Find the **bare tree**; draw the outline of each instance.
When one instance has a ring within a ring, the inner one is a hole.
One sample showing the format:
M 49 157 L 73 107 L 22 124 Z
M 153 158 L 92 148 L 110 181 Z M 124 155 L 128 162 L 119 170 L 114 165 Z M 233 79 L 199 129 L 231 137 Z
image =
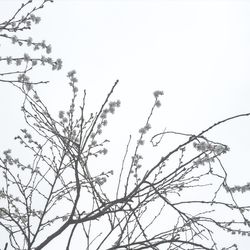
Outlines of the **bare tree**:
M 69 249 L 75 236 L 80 239 L 81 249 L 155 249 L 207 249 L 238 249 L 236 244 L 221 248 L 215 233 L 218 228 L 226 231 L 230 234 L 239 234 L 243 236 L 250 236 L 249 206 L 242 206 L 238 204 L 235 193 L 243 193 L 250 189 L 250 184 L 230 187 L 227 182 L 227 172 L 221 161 L 221 156 L 230 150 L 226 144 L 209 140 L 205 134 L 216 127 L 242 117 L 248 117 L 250 113 L 240 114 L 219 121 L 197 134 L 189 134 L 165 130 L 159 133 L 152 133 L 151 122 L 155 110 L 161 106 L 160 99 L 164 92 L 156 90 L 153 94 L 153 103 L 145 122 L 135 139 L 129 136 L 120 165 L 103 172 L 101 168 L 93 169 L 94 159 L 100 163 L 107 152 L 108 141 L 104 134 L 110 116 L 120 105 L 120 100 L 112 101 L 111 97 L 118 81 L 114 83 L 99 110 L 88 115 L 85 111 L 86 92 L 78 98 L 76 71 L 71 71 L 67 74 L 72 95 L 69 110 L 59 112 L 58 118 L 53 116 L 36 89 L 35 85 L 49 82 L 30 79 L 29 72 L 36 69 L 38 64 L 51 65 L 53 70 L 60 70 L 63 62 L 59 59 L 55 60 L 47 56 L 34 57 L 25 52 L 23 56 L 7 56 L 0 58 L 0 62 L 9 70 L 0 73 L 1 77 L 0 82 L 14 86 L 23 97 L 22 111 L 28 128 L 21 130 L 21 134 L 14 138 L 26 149 L 27 157 L 16 157 L 10 149 L 5 150 L 0 160 L 0 167 L 3 177 L 0 193 L 0 226 L 9 235 L 9 242 L 0 242 L 3 249 L 43 249 L 58 238 L 67 236 L 65 249 Z M 40 18 L 34 14 L 52 0 L 45 0 L 38 6 L 34 6 L 31 0 L 21 6 L 8 21 L 0 23 L 0 37 L 17 45 L 31 46 L 35 50 L 43 49 L 49 54 L 52 48 L 44 42 L 34 42 L 32 38 L 19 38 L 20 33 L 31 28 L 33 24 L 39 23 Z M 152 148 L 160 147 L 164 138 L 168 134 L 183 137 L 185 141 L 153 162 L 143 154 L 143 147 L 148 143 Z M 115 187 L 111 190 L 106 188 L 113 174 L 116 178 Z M 196 194 L 190 197 L 190 190 Z M 30 163 L 24 161 L 31 158 Z M 221 210 L 226 217 L 221 216 Z M 80 231 L 81 235 L 74 235 Z

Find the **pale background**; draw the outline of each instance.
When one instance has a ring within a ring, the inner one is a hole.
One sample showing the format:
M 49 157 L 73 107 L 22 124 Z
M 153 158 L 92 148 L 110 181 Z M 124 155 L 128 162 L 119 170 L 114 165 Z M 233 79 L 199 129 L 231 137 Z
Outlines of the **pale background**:
M 153 99 L 152 92 L 157 89 L 165 91 L 162 108 L 155 113 L 154 124 L 156 133 L 165 128 L 188 133 L 197 133 L 217 121 L 233 115 L 250 111 L 250 1 L 187 1 L 148 1 L 117 0 L 65 1 L 57 0 L 38 13 L 42 19 L 41 23 L 33 28 L 31 35 L 38 41 L 43 39 L 52 44 L 52 57 L 63 59 L 63 71 L 51 73 L 49 69 L 45 70 L 46 74 L 37 75 L 34 77 L 51 80 L 50 85 L 41 87 L 41 91 L 52 111 L 56 113 L 69 105 L 70 97 L 65 74 L 72 69 L 76 69 L 80 90 L 87 89 L 89 110 L 95 111 L 100 105 L 116 79 L 120 81 L 114 93 L 114 99 L 121 99 L 122 106 L 111 119 L 110 128 L 107 133 L 115 146 L 118 156 L 125 147 L 129 134 L 137 132 L 144 123 Z M 229 145 L 232 151 L 222 159 L 229 174 L 230 183 L 234 185 L 250 181 L 249 161 L 250 149 L 250 119 L 242 118 L 224 125 L 210 134 L 212 139 Z M 12 147 L 14 137 L 23 126 L 22 116 L 19 110 L 22 101 L 12 87 L 0 85 L 1 149 Z M 23 2 L 19 0 L 0 1 L 0 16 L 2 22 Z M 234 238 L 244 250 L 250 245 L 250 238 Z M 0 45 L 1 56 L 14 52 Z M 246 195 L 244 199 L 250 203 L 250 197 Z M 230 234 L 225 242 L 233 240 Z M 175 144 L 172 137 L 171 143 Z

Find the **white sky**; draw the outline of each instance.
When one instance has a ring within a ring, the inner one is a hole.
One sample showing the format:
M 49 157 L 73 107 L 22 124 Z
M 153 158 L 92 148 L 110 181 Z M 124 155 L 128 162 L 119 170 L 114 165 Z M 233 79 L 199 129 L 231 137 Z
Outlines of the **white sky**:
M 48 73 L 48 79 L 52 80 L 51 85 L 41 89 L 53 111 L 57 111 L 65 107 L 65 99 L 70 97 L 68 93 L 66 74 L 70 69 L 77 69 L 80 90 L 87 89 L 89 107 L 94 111 L 99 107 L 115 80 L 119 78 L 120 82 L 113 98 L 121 100 L 122 106 L 112 121 L 111 131 L 115 134 L 114 141 L 121 144 L 121 150 L 124 149 L 129 133 L 134 133 L 143 125 L 153 100 L 152 92 L 157 89 L 165 91 L 163 106 L 157 113 L 154 120 L 157 133 L 164 128 L 189 133 L 197 133 L 218 120 L 240 113 L 250 112 L 250 1 L 187 1 L 148 1 L 105 0 L 99 1 L 62 1 L 58 0 L 41 11 L 42 23 L 34 27 L 32 35 L 38 41 L 43 39 L 52 44 L 52 56 L 62 58 L 64 66 L 62 72 Z M 212 139 L 228 143 L 232 150 L 225 160 L 229 173 L 233 175 L 232 184 L 249 181 L 250 121 L 244 118 L 217 129 L 211 134 Z M 17 118 L 18 100 L 11 98 L 14 94 L 10 88 L 1 86 L 0 91 L 1 104 L 0 115 L 5 117 L 0 135 L 9 147 L 20 126 Z M 7 17 L 22 1 L 16 0 L 6 1 L 0 0 L 0 19 Z M 1 45 L 0 50 L 1 54 L 6 52 Z M 6 147 L 0 144 L 1 149 Z

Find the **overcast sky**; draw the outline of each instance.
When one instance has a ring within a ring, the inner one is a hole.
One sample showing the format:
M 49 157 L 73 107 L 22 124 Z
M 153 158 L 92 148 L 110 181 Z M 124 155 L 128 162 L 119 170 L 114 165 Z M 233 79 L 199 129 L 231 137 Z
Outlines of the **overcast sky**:
M 197 1 L 165 1 L 149 0 L 143 1 L 121 0 L 111 1 L 107 0 L 75 1 L 57 0 L 39 12 L 42 19 L 42 23 L 35 27 L 31 34 L 38 41 L 43 39 L 52 44 L 52 56 L 63 60 L 63 71 L 54 73 L 48 73 L 48 78 L 51 82 L 50 86 L 41 90 L 52 110 L 56 112 L 65 107 L 65 99 L 70 97 L 68 92 L 66 74 L 69 70 L 76 69 L 78 78 L 80 90 L 87 89 L 89 108 L 95 110 L 99 107 L 115 80 L 120 81 L 113 98 L 121 100 L 122 106 L 112 121 L 112 131 L 116 131 L 123 140 L 124 146 L 128 135 L 135 132 L 143 125 L 153 99 L 152 92 L 157 89 L 163 90 L 165 94 L 162 108 L 158 110 L 154 120 L 157 132 L 164 128 L 187 133 L 197 133 L 217 121 L 233 115 L 250 111 L 250 2 L 237 0 L 233 1 Z M 212 139 L 229 144 L 231 150 L 230 155 L 224 161 L 233 177 L 230 181 L 234 184 L 249 181 L 250 129 L 249 119 L 243 118 L 222 127 L 211 133 Z M 0 115 L 6 117 L 0 135 L 9 147 L 12 139 L 15 135 L 12 129 L 18 131 L 19 127 L 16 121 L 18 106 L 18 99 L 12 99 L 9 95 L 14 95 L 13 90 L 0 86 L 1 105 L 0 110 Z M 8 17 L 23 1 L 13 0 L 0 0 L 0 15 L 1 21 Z M 4 49 L 1 45 L 0 50 L 2 55 Z M 41 77 L 47 77 L 44 73 Z

